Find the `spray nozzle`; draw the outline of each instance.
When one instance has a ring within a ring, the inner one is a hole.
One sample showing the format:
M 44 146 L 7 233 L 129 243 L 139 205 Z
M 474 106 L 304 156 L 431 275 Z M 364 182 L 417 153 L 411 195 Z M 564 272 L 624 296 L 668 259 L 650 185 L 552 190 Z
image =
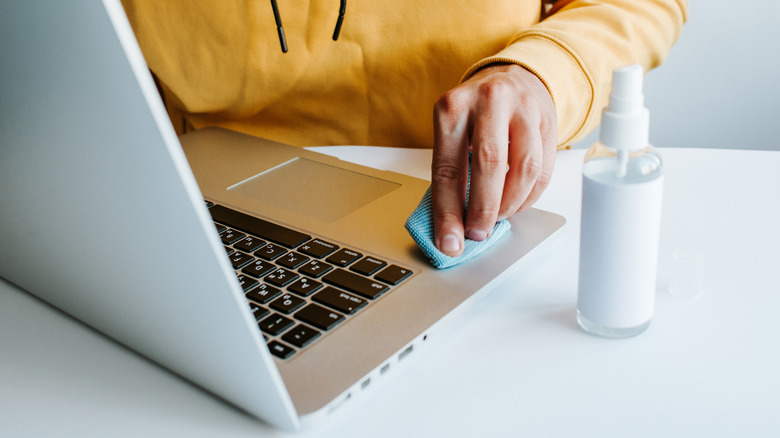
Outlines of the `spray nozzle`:
M 604 110 L 600 135 L 600 142 L 611 149 L 631 151 L 641 149 L 648 145 L 649 113 L 644 106 L 643 83 L 643 68 L 639 65 L 628 65 L 614 70 L 612 88 L 609 100 L 609 106 Z
M 613 73 L 613 83 L 610 97 L 609 108 L 609 112 L 628 113 L 643 109 L 644 104 L 643 85 L 643 71 L 641 66 L 637 65 L 630 65 L 616 69 Z

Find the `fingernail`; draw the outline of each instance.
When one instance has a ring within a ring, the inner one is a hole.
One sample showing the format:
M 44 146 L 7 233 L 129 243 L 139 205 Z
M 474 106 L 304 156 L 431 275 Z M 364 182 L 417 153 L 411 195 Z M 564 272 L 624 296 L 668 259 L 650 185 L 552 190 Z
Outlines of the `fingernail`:
M 448 234 L 443 237 L 441 241 L 441 250 L 446 253 L 457 253 L 460 249 L 460 242 L 458 238 L 453 234 Z
M 486 239 L 488 235 L 488 233 L 482 230 L 476 230 L 472 229 L 467 231 L 466 236 L 469 239 L 477 241 L 481 241 Z

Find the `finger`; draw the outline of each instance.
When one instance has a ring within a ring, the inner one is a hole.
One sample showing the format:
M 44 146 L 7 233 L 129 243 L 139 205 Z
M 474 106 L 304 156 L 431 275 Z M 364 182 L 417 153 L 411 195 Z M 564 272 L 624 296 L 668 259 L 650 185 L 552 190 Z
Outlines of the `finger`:
M 542 172 L 544 158 L 542 137 L 539 128 L 539 117 L 532 112 L 527 112 L 516 115 L 510 126 L 509 169 L 506 176 L 499 219 L 504 219 L 515 213 L 526 202 Z
M 480 89 L 481 95 L 476 107 L 476 113 L 472 137 L 471 178 L 465 224 L 466 238 L 479 241 L 486 239 L 494 228 L 500 208 L 507 165 L 507 154 L 509 134 L 509 108 L 505 94 L 501 85 L 491 84 Z
M 540 129 L 543 150 L 542 167 L 541 171 L 531 192 L 517 211 L 524 211 L 530 209 L 539 199 L 551 182 L 552 175 L 557 152 L 557 126 L 554 121 L 548 127 L 543 123 Z
M 463 219 L 468 171 L 468 106 L 464 95 L 457 92 L 449 92 L 442 97 L 434 108 L 434 142 L 432 168 L 432 209 L 434 228 L 434 242 L 437 248 L 445 254 L 454 257 L 462 254 L 464 234 Z

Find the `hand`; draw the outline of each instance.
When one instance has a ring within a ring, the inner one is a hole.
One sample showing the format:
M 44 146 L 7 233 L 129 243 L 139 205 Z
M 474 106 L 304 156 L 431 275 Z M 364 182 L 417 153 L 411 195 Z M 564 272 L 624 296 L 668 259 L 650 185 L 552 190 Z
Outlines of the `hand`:
M 551 96 L 537 76 L 516 64 L 495 64 L 482 69 L 466 81 L 444 94 L 434 106 L 434 142 L 432 172 L 432 193 L 435 242 L 438 249 L 450 257 L 462 254 L 464 237 L 479 241 L 488 237 L 496 222 L 528 208 L 537 200 L 550 182 L 557 144 L 557 116 Z M 464 217 L 469 151 L 473 151 L 468 211 Z

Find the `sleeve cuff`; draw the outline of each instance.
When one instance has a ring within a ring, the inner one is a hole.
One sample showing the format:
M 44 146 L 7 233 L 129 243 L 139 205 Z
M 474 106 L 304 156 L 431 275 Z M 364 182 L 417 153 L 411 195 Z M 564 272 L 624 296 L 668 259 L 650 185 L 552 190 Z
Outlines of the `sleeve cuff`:
M 522 33 L 507 47 L 496 55 L 481 60 L 468 69 L 461 81 L 465 81 L 477 71 L 487 65 L 497 63 L 511 63 L 518 64 L 536 75 L 544 84 L 550 93 L 556 108 L 558 119 L 558 147 L 562 148 L 570 144 L 579 137 L 584 136 L 590 123 L 598 109 L 594 107 L 596 94 L 593 80 L 576 54 L 563 42 L 549 35 L 538 32 Z

